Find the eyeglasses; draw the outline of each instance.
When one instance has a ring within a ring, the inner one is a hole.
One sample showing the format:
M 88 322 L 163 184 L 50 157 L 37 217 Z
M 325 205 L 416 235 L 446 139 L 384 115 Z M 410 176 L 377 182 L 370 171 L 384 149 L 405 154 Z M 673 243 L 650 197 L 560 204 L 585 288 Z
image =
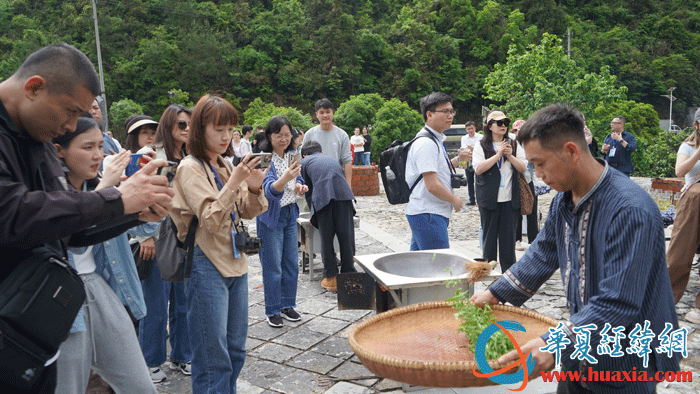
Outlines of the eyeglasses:
M 510 121 L 508 120 L 498 120 L 496 121 L 492 121 L 492 123 L 494 123 L 499 127 L 501 127 L 505 125 L 507 128 L 510 124 Z
M 293 135 L 289 134 L 278 134 L 280 133 L 274 134 L 274 133 L 270 136 L 274 139 L 277 140 L 282 140 L 291 139 Z
M 448 115 L 456 116 L 456 113 L 458 113 L 454 110 L 450 110 L 445 109 L 441 110 L 436 110 L 431 112 L 440 112 L 445 114 Z
M 610 123 L 612 124 L 623 124 L 621 122 L 617 122 L 613 121 L 613 122 Z
M 188 126 L 186 121 L 181 121 L 183 120 L 179 121 L 178 122 L 178 128 L 181 130 L 185 130 L 187 127 Z

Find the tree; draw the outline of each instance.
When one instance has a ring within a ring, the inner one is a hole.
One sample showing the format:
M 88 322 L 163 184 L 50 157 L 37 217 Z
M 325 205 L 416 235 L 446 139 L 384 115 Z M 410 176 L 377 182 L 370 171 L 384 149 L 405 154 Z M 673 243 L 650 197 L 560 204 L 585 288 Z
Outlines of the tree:
M 409 107 L 407 103 L 403 102 L 399 99 L 393 98 L 385 103 L 377 112 L 373 124 L 373 128 L 371 132 L 372 140 L 372 147 L 371 158 L 378 162 L 378 155 L 389 145 L 396 140 L 406 141 L 412 139 L 424 124 L 424 120 L 421 114 L 417 111 Z
M 278 115 L 286 117 L 294 127 L 307 130 L 313 126 L 310 115 L 302 113 L 295 108 L 285 107 L 278 107 L 271 103 L 264 103 L 260 98 L 256 98 L 249 106 L 249 107 L 244 114 L 244 120 L 246 124 L 250 124 L 254 127 L 259 126 L 265 127 L 270 119 L 274 116 Z
M 626 86 L 615 87 L 616 77 L 610 74 L 607 67 L 602 67 L 599 74 L 587 73 L 570 58 L 564 54 L 560 38 L 546 33 L 539 45 L 530 45 L 525 53 L 519 54 L 515 46 L 510 47 L 506 64 L 496 64 L 494 71 L 487 76 L 484 87 L 488 99 L 504 103 L 501 107 L 510 116 L 516 118 L 526 118 L 539 109 L 553 103 L 562 103 L 575 106 L 584 112 L 591 112 L 596 106 L 609 104 L 625 98 Z
M 123 99 L 111 104 L 109 111 L 109 119 L 112 127 L 107 126 L 113 133 L 114 138 L 115 138 L 123 143 L 126 139 L 126 131 L 124 128 L 124 123 L 129 116 L 136 114 L 143 114 L 143 107 L 130 99 Z
M 334 120 L 338 126 L 349 133 L 356 127 L 361 127 L 373 124 L 376 113 L 386 101 L 377 93 L 365 94 L 350 96 L 350 99 L 340 105 L 334 115 Z

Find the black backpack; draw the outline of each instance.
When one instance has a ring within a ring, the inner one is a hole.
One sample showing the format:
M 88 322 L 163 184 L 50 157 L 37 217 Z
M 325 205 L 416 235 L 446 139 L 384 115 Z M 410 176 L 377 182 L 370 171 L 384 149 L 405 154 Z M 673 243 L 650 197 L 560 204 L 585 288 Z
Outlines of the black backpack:
M 407 157 L 410 147 L 414 141 L 422 137 L 428 137 L 437 144 L 437 140 L 427 130 L 423 129 L 410 141 L 404 143 L 398 140 L 395 141 L 380 154 L 380 172 L 386 195 L 390 204 L 394 205 L 407 203 L 414 188 L 423 177 L 422 173 L 409 189 L 405 177 L 405 173 Z

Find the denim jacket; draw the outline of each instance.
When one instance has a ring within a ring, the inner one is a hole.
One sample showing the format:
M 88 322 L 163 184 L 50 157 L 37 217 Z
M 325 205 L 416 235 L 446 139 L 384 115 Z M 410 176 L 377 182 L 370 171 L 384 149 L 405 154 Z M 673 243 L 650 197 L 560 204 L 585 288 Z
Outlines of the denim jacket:
M 95 273 L 101 275 L 110 286 L 123 304 L 128 307 L 135 318 L 140 319 L 146 315 L 146 308 L 141 285 L 128 241 L 127 234 L 138 236 L 151 236 L 158 228 L 159 222 L 141 224 L 114 238 L 99 244 L 94 245 L 93 251 L 96 267 Z M 82 308 L 77 315 L 70 332 L 86 331 Z M 86 248 L 69 248 L 68 258 L 71 265 L 75 267 L 73 253 L 79 254 L 84 252 Z
M 279 179 L 275 168 L 274 163 L 270 163 L 270 168 L 265 175 L 262 185 L 263 191 L 268 201 L 268 209 L 259 216 L 260 221 L 270 228 L 276 228 L 278 223 L 281 209 L 281 201 L 284 191 L 280 192 L 273 188 L 273 183 Z M 298 218 L 299 213 L 297 204 L 290 204 L 293 205 L 292 209 L 295 210 L 294 215 Z M 304 181 L 300 174 L 296 179 L 297 182 L 303 185 Z

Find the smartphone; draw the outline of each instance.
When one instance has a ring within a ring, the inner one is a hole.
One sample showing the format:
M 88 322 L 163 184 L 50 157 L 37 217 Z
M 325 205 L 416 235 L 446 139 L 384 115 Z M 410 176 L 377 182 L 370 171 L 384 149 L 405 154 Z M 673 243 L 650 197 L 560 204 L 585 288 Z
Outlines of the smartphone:
M 167 166 L 159 167 L 157 173 L 159 175 L 163 175 L 164 177 L 165 175 L 168 180 L 168 186 L 172 188 L 172 183 L 175 175 L 178 164 L 174 162 L 168 161 L 168 165 Z
M 132 176 L 135 173 L 144 165 L 148 162 L 143 156 L 149 154 L 145 153 L 140 154 L 136 153 L 131 155 L 130 161 L 125 170 L 125 175 L 128 177 Z
M 255 157 L 260 157 L 260 161 L 256 168 L 260 168 L 264 169 L 268 167 L 270 163 L 272 158 L 272 154 L 270 153 L 265 152 L 262 152 L 258 153 L 252 153 L 251 155 L 251 159 Z
M 290 168 L 294 163 L 295 163 L 299 162 L 301 158 L 300 155 L 300 153 L 298 151 L 296 152 L 290 156 L 289 162 L 288 164 Z

